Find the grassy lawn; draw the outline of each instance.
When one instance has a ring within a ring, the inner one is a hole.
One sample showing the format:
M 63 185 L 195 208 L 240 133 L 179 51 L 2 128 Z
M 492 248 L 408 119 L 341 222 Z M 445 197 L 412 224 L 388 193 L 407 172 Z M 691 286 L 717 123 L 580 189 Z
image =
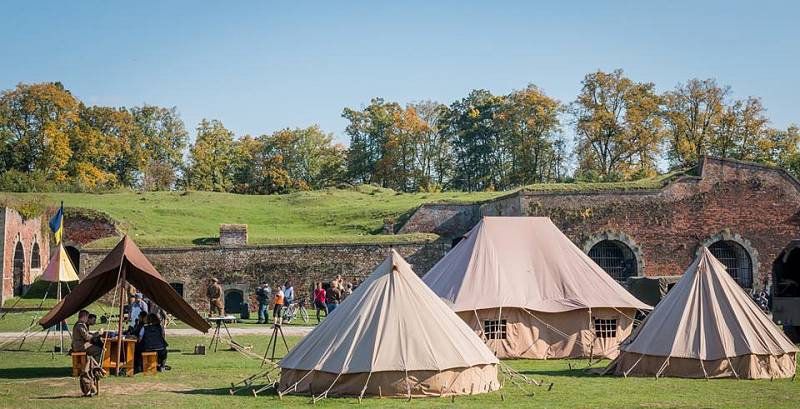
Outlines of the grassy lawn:
M 55 207 L 62 200 L 68 208 L 85 208 L 104 212 L 118 222 L 121 229 L 129 234 L 142 246 L 186 246 L 215 244 L 218 236 L 220 223 L 248 223 L 249 242 L 253 244 L 340 243 L 362 243 L 414 241 L 435 239 L 435 235 L 425 234 L 401 235 L 378 235 L 386 218 L 401 222 L 417 207 L 424 203 L 468 203 L 490 199 L 511 192 L 453 192 L 408 194 L 367 185 L 347 189 L 329 189 L 280 195 L 245 195 L 205 192 L 130 192 L 99 194 L 59 193 L 0 193 L 0 201 L 16 207 L 26 203 L 38 203 L 39 207 Z M 527 185 L 525 189 L 535 191 L 582 191 L 648 189 L 662 187 L 675 173 L 631 182 L 607 183 L 567 183 Z M 105 239 L 92 244 L 93 247 L 112 247 L 117 239 Z
M 0 408 L 48 407 L 55 408 L 82 406 L 88 408 L 127 407 L 168 407 L 197 409 L 217 407 L 260 408 L 272 405 L 291 407 L 308 407 L 309 397 L 286 397 L 281 402 L 273 395 L 254 397 L 245 390 L 233 397 L 228 394 L 229 384 L 259 371 L 259 362 L 232 351 L 221 351 L 203 356 L 190 355 L 196 344 L 207 343 L 207 337 L 172 337 L 168 362 L 174 369 L 154 377 L 108 378 L 101 383 L 101 395 L 90 399 L 79 398 L 78 380 L 69 377 L 69 358 L 34 352 L 0 352 Z M 481 408 L 501 406 L 555 408 L 626 408 L 630 407 L 683 408 L 705 407 L 710 408 L 796 408 L 800 399 L 800 381 L 779 380 L 773 381 L 700 380 L 603 377 L 589 374 L 581 370 L 570 370 L 568 364 L 584 368 L 587 361 L 565 360 L 541 361 L 506 361 L 510 366 L 532 377 L 555 383 L 554 389 L 534 388 L 535 396 L 529 397 L 510 384 L 504 389 L 505 403 L 498 392 L 485 395 L 458 397 L 455 401 L 456 406 Z M 263 354 L 268 340 L 266 336 L 237 337 L 240 344 L 253 345 L 255 354 Z M 428 398 L 412 400 L 415 407 L 452 407 L 451 399 Z M 404 399 L 383 399 L 369 398 L 364 404 L 383 407 L 406 407 L 410 404 Z M 316 404 L 325 407 L 351 407 L 358 404 L 356 399 L 330 398 Z M 299 339 L 288 337 L 290 347 Z

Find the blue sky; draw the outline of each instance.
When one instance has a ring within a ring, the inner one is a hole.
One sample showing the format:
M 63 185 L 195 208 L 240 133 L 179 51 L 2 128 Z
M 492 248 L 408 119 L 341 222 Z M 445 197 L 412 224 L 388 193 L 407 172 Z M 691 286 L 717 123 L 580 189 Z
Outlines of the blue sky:
M 449 103 L 480 87 L 499 94 L 534 83 L 563 102 L 574 100 L 586 72 L 623 68 L 634 80 L 654 82 L 661 91 L 690 78 L 716 77 L 721 84 L 731 85 L 735 97 L 761 96 L 775 127 L 800 123 L 800 104 L 796 101 L 800 86 L 800 3 L 715 1 L 623 2 L 475 2 L 463 1 L 263 2 L 177 1 L 97 2 L 4 2 L 0 30 L 0 89 L 10 89 L 20 82 L 61 81 L 85 103 L 118 106 L 149 104 L 177 106 L 190 131 L 203 117 L 219 119 L 238 135 L 267 133 L 281 128 L 306 126 L 317 123 L 346 143 L 342 107 L 361 107 L 377 96 L 402 103 L 429 99 Z

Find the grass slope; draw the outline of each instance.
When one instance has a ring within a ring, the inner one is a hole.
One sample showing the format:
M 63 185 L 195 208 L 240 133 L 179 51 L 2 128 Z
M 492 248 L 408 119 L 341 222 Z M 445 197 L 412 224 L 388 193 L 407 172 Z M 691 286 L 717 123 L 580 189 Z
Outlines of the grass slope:
M 174 369 L 153 377 L 137 375 L 131 378 L 110 377 L 101 382 L 101 395 L 90 399 L 79 398 L 78 380 L 69 376 L 69 357 L 27 351 L 17 352 L 0 352 L 0 408 L 72 408 L 78 406 L 89 409 L 115 407 L 148 408 L 162 407 L 199 409 L 218 408 L 310 407 L 310 398 L 301 396 L 287 396 L 280 400 L 272 394 L 255 398 L 245 390 L 233 396 L 228 395 L 230 384 L 260 371 L 258 360 L 248 359 L 236 352 L 222 350 L 203 356 L 190 355 L 195 344 L 208 344 L 207 337 L 171 337 L 168 362 Z M 568 408 L 796 408 L 800 398 L 800 385 L 789 380 L 738 381 L 729 379 L 711 381 L 663 378 L 657 381 L 652 378 L 627 378 L 590 375 L 580 369 L 570 370 L 568 364 L 580 368 L 586 367 L 586 360 L 518 360 L 505 362 L 524 374 L 556 384 L 553 389 L 533 388 L 535 396 L 530 397 L 509 383 L 503 390 L 504 402 L 499 392 L 481 395 L 457 397 L 454 405 L 449 398 L 389 399 L 365 398 L 363 407 L 402 408 L 460 407 L 475 408 L 510 407 Z M 329 398 L 318 402 L 314 407 L 360 407 L 354 398 Z M 269 338 L 261 336 L 237 337 L 239 343 L 254 346 L 254 353 L 262 355 Z M 291 348 L 299 338 L 287 337 Z M 285 353 L 282 344 L 278 349 L 278 357 Z
M 394 236 L 376 235 L 382 227 L 384 219 L 401 219 L 421 204 L 434 202 L 467 203 L 490 199 L 511 192 L 453 192 L 405 194 L 386 189 L 365 185 L 347 189 L 329 189 L 280 195 L 245 195 L 205 192 L 128 192 L 103 194 L 65 193 L 0 193 L 0 203 L 4 197 L 11 202 L 39 201 L 48 206 L 55 206 L 62 200 L 67 207 L 87 208 L 104 212 L 119 222 L 122 230 L 130 235 L 142 246 L 188 246 L 214 243 L 218 235 L 220 223 L 248 223 L 249 242 L 253 244 L 300 243 L 372 243 L 380 241 L 410 241 L 431 239 L 436 236 L 421 234 Z M 649 189 L 661 187 L 674 173 L 632 182 L 608 183 L 572 183 L 527 185 L 524 189 L 534 191 L 583 191 Z M 95 247 L 111 247 L 116 239 L 106 239 L 91 245 Z

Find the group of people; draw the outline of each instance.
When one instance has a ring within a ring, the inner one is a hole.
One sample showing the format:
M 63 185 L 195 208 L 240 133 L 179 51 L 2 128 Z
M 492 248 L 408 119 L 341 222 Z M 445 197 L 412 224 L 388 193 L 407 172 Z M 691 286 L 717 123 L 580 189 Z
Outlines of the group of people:
M 318 323 L 321 321 L 320 316 L 321 311 L 326 316 L 335 310 L 341 302 L 353 292 L 354 288 L 352 284 L 344 281 L 341 275 L 339 275 L 329 283 L 317 282 L 312 292 L 314 307 L 316 311 L 316 316 Z
M 272 306 L 273 322 L 279 324 L 284 320 L 289 321 L 292 317 L 292 313 L 286 314 L 284 309 L 290 307 L 295 301 L 295 291 L 291 282 L 287 280 L 284 284 L 274 289 L 266 282 L 261 283 L 255 290 L 256 300 L 258 304 L 258 324 L 270 324 L 269 316 L 270 306 Z M 344 280 L 340 274 L 329 283 L 315 282 L 311 291 L 313 304 L 316 311 L 317 322 L 321 321 L 321 312 L 325 316 L 334 311 L 341 302 L 352 293 L 355 288 L 353 284 Z M 224 316 L 224 309 L 222 301 L 223 289 L 216 278 L 212 278 L 207 289 L 206 294 L 209 301 L 209 315 Z
M 291 305 L 294 301 L 295 295 L 293 285 L 287 280 L 283 286 L 279 286 L 274 293 L 269 284 L 265 282 L 260 285 L 256 290 L 256 297 L 258 304 L 258 324 L 265 324 L 269 323 L 269 307 L 271 301 L 273 305 L 273 318 L 275 323 L 281 324 L 283 319 L 283 308 Z M 291 315 L 287 319 L 291 320 Z
M 157 371 L 170 370 L 166 364 L 168 343 L 167 343 L 161 315 L 154 312 L 148 313 L 147 306 L 141 299 L 141 295 L 137 295 L 137 301 L 131 304 L 129 319 L 129 326 L 124 335 L 136 337 L 137 341 L 134 352 L 134 372 L 142 372 L 142 352 L 157 352 Z M 73 327 L 72 334 L 72 352 L 85 352 L 87 356 L 98 362 L 102 361 L 104 343 L 107 339 L 116 337 L 116 333 L 102 330 L 94 332 L 89 328 L 96 324 L 97 317 L 86 310 L 81 310 L 78 314 L 78 320 Z

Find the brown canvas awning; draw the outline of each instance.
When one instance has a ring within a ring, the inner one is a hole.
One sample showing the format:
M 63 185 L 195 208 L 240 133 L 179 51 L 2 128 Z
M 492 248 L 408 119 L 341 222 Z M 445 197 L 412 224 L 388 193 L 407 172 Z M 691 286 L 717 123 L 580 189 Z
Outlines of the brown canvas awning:
M 44 328 L 50 327 L 83 309 L 116 287 L 117 277 L 124 274 L 125 280 L 134 286 L 148 298 L 165 310 L 188 325 L 202 332 L 207 332 L 210 327 L 207 321 L 198 314 L 162 277 L 131 239 L 125 236 L 100 264 L 89 274 L 58 304 L 39 322 Z

